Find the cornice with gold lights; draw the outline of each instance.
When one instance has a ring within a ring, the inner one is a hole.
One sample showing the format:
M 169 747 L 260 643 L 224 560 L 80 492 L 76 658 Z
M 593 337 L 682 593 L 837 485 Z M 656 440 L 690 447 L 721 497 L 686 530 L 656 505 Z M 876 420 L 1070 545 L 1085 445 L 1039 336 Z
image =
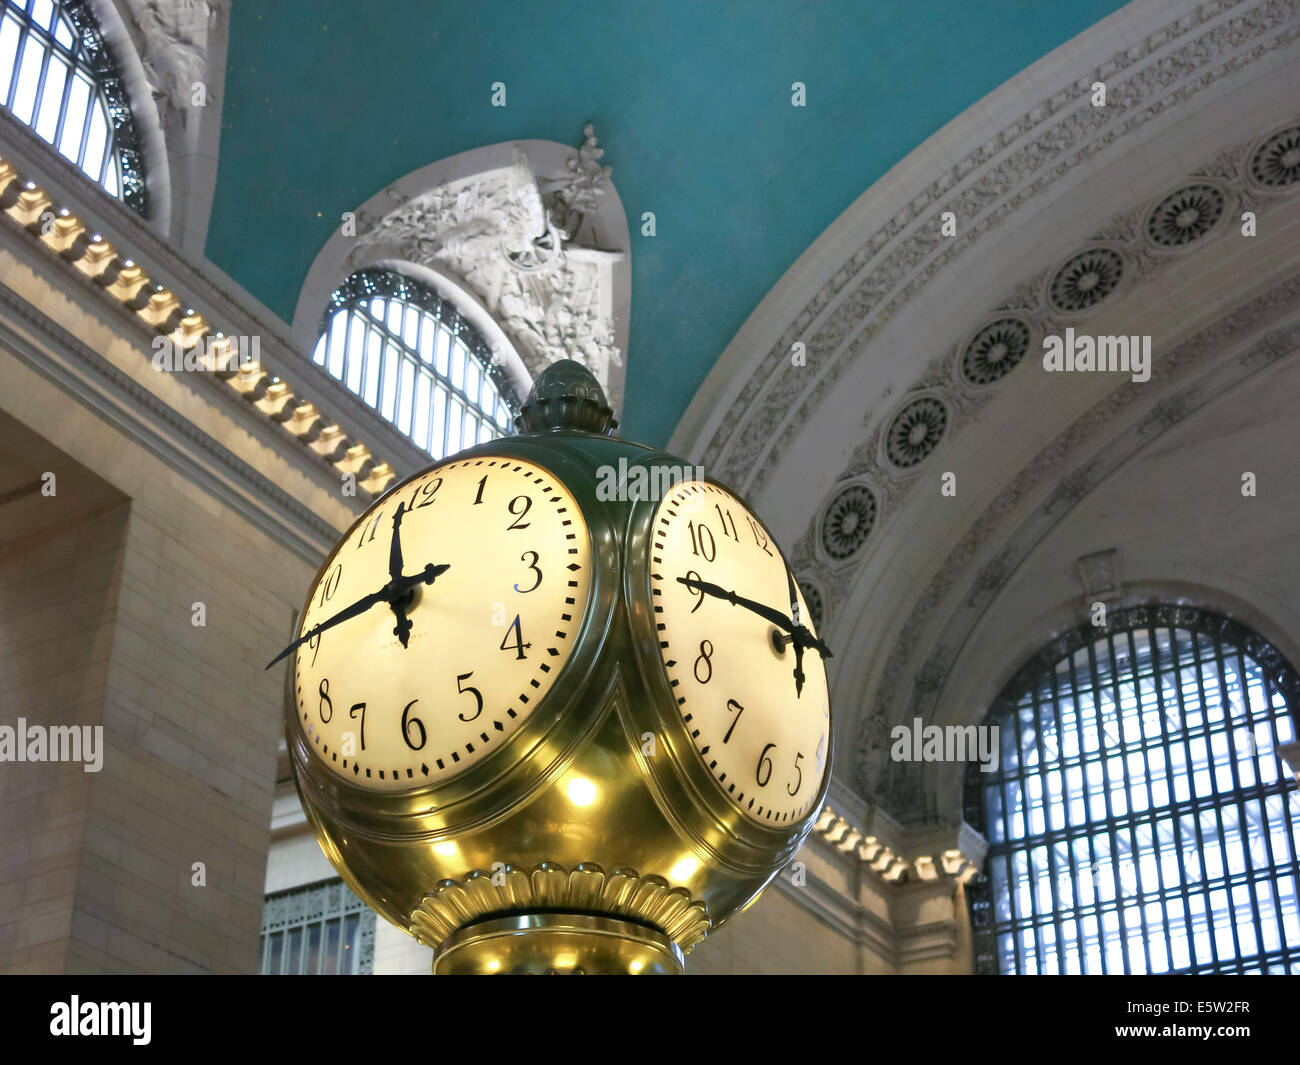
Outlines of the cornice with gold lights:
M 874 834 L 855 824 L 828 804 L 823 808 L 810 834 L 846 856 L 861 863 L 886 882 L 893 884 L 949 879 L 963 885 L 978 873 L 987 846 L 978 834 L 966 824 L 926 829 L 886 842 L 878 832 Z
M 199 366 L 225 383 L 269 419 L 342 473 L 355 475 L 357 484 L 370 495 L 379 495 L 397 474 L 391 465 L 374 457 L 365 445 L 352 439 L 340 424 L 327 417 L 283 378 L 269 374 L 259 360 L 241 351 L 235 340 L 216 330 L 202 313 L 184 305 L 166 285 L 153 281 L 145 267 L 126 256 L 67 207 L 58 207 L 38 183 L 23 179 L 11 161 L 0 157 L 0 210 L 50 251 L 76 268 L 117 304 L 134 313 L 143 323 L 172 342 L 177 353 L 196 357 Z

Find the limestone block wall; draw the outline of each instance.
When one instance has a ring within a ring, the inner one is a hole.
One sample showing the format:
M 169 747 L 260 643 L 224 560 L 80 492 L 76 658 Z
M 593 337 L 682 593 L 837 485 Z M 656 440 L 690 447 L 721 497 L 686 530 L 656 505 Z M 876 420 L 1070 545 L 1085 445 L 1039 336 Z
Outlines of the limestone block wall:
M 77 498 L 89 482 L 104 484 L 118 503 L 78 525 L 44 532 L 0 566 L 0 726 L 21 716 L 103 724 L 104 762 L 98 774 L 73 766 L 0 764 L 0 972 L 252 972 L 256 969 L 284 673 L 262 668 L 290 636 L 292 618 L 335 530 L 350 522 L 352 504 L 341 498 L 336 474 L 290 438 L 281 446 L 262 416 L 219 384 L 153 371 L 147 334 L 56 261 L 47 264 L 11 242 L 24 236 L 0 232 L 0 411 L 27 434 L 9 460 L 17 467 L 64 462 L 60 499 Z M 65 563 L 61 586 L 38 576 Z M 0 531 L 12 504 L 0 506 Z

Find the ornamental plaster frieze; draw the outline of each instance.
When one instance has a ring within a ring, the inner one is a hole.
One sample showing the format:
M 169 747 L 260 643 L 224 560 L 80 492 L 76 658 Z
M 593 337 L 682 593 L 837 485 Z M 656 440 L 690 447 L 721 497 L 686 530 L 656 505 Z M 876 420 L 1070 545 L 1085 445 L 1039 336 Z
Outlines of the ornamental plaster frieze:
M 1300 143 L 1300 126 L 1285 126 L 1267 136 L 1251 138 L 1222 151 L 1175 183 L 1157 203 L 1140 203 L 1116 215 L 1095 230 L 1081 248 L 1061 262 L 1015 284 L 1004 300 L 988 310 L 965 340 L 932 359 L 913 387 L 896 401 L 893 416 L 875 420 L 875 429 L 853 451 L 822 506 L 791 553 L 802 581 L 816 592 L 819 627 L 831 620 L 852 589 L 852 574 L 869 554 L 872 535 L 888 523 L 916 484 L 930 452 L 971 424 L 1022 359 L 1040 347 L 1042 337 L 1079 324 L 1133 287 L 1157 279 L 1182 258 L 1232 229 L 1226 223 L 1244 211 L 1260 212 L 1298 192 L 1300 183 L 1265 189 L 1251 183 L 1252 162 L 1278 137 L 1293 136 Z M 1085 270 L 1095 253 L 1118 256 L 1122 272 L 1112 293 L 1090 305 L 1068 312 L 1053 304 L 1051 295 L 1077 262 Z M 1167 219 L 1166 201 L 1178 207 L 1197 192 L 1213 194 L 1213 204 L 1201 204 L 1202 216 L 1214 222 L 1165 247 L 1153 242 L 1149 233 Z M 1097 468 L 1084 466 L 1061 477 L 1054 506 L 1095 486 L 1101 474 Z M 1148 417 L 1171 422 L 1183 416 L 1197 397 L 1180 393 L 1156 404 Z M 991 560 L 983 580 L 997 588 L 1010 560 Z
M 1189 11 L 1039 102 L 927 186 L 867 239 L 803 308 L 758 365 L 746 369 L 745 381 L 700 450 L 704 464 L 748 495 L 759 494 L 787 446 L 801 432 L 851 363 L 863 356 L 877 332 L 963 254 L 1070 173 L 1208 87 L 1300 37 L 1292 0 L 1220 0 Z M 796 340 L 807 344 L 810 374 L 789 374 L 789 353 Z M 945 239 L 941 234 L 942 213 L 949 211 L 964 220 L 960 235 Z M 1089 85 L 1098 79 L 1108 86 L 1107 107 L 1094 109 L 1089 102 Z M 977 397 L 959 397 L 956 420 L 968 419 L 982 401 Z
M 963 885 L 982 867 L 987 845 L 979 833 L 963 822 L 955 825 L 931 825 L 918 830 L 907 830 L 882 810 L 873 807 L 865 824 L 828 803 L 823 808 L 809 836 L 817 844 L 891 885 L 947 879 Z
M 347 262 L 353 268 L 374 260 L 375 252 L 395 252 L 401 259 L 447 273 L 469 288 L 507 335 L 533 378 L 549 364 L 565 357 L 581 361 L 608 390 L 612 368 L 623 366 L 614 323 L 614 267 L 626 259 L 625 251 L 593 244 L 592 222 L 610 185 L 611 168 L 600 164 L 602 154 L 592 124 L 584 126 L 584 142 L 560 174 L 537 174 L 522 148 L 514 147 L 512 164 L 441 183 L 410 198 L 396 188 L 388 190 L 387 208 L 380 213 L 373 200 L 358 216 L 358 240 Z
M 339 475 L 354 477 L 357 487 L 373 496 L 381 493 L 397 474 L 391 465 L 375 456 L 287 380 L 270 371 L 266 363 L 232 335 L 216 330 L 200 307 L 189 306 L 175 290 L 151 276 L 150 266 L 131 257 L 97 229 L 95 223 L 57 202 L 39 183 L 24 179 L 10 159 L 0 157 L 0 212 L 47 252 L 90 281 L 101 298 L 122 308 L 154 336 L 169 341 L 172 350 L 193 361 L 196 371 L 212 375 L 245 400 L 257 414 L 296 439 L 305 449 L 329 463 Z
M 1179 384 L 1172 393 L 1117 433 L 1113 427 L 1143 399 L 1141 388 L 1121 387 L 1110 392 L 1051 441 L 985 508 L 935 573 L 897 633 L 874 693 L 873 711 L 861 727 L 857 741 L 856 782 L 868 799 L 884 802 L 896 816 L 913 817 L 924 807 L 923 769 L 888 762 L 888 722 L 928 716 L 938 700 L 961 644 L 1037 543 L 1100 483 L 1141 449 L 1236 386 L 1300 350 L 1300 275 L 1293 276 L 1225 315 L 1154 362 L 1151 382 Z M 940 634 L 928 641 L 924 637 L 945 607 L 951 612 Z M 1017 521 L 1016 516 L 1036 494 L 1043 496 L 1036 507 Z M 979 562 L 989 543 L 1001 545 L 983 563 Z M 1041 489 L 1057 478 L 1050 493 Z M 918 665 L 918 651 L 929 649 Z M 1189 381 L 1188 372 L 1202 375 Z

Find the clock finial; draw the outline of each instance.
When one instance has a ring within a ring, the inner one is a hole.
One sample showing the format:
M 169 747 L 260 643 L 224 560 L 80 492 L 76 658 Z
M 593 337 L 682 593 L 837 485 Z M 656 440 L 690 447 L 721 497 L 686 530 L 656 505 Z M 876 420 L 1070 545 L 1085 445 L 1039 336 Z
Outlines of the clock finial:
M 549 365 L 538 375 L 521 410 L 513 421 L 518 432 L 539 432 L 556 428 L 575 429 L 599 435 L 612 435 L 618 425 L 601 386 L 592 373 L 574 359 L 563 359 Z

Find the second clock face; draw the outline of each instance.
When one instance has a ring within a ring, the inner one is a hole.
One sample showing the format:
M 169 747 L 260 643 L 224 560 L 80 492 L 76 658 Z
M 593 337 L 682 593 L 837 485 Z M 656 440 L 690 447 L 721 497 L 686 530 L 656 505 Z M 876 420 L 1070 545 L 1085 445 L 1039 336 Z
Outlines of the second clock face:
M 412 624 L 405 648 L 398 637 L 398 615 L 382 601 L 322 633 L 296 651 L 294 671 L 296 718 L 313 753 L 340 778 L 373 790 L 396 791 L 450 779 L 500 748 L 542 701 L 568 660 L 587 609 L 591 578 L 589 534 L 574 498 L 551 473 L 526 461 L 477 457 L 432 468 L 385 496 L 356 524 L 317 579 L 298 629 L 302 634 L 383 587 L 389 582 L 395 513 L 404 504 L 400 531 L 401 573 L 416 574 L 428 565 L 449 567 L 430 584 L 419 585 L 406 611 Z
M 752 821 L 774 827 L 792 824 L 807 814 L 821 789 L 830 737 L 829 699 L 825 669 L 816 649 L 803 651 L 803 687 L 796 692 L 794 649 L 772 639 L 783 630 L 750 609 L 682 583 L 681 578 L 708 584 L 791 616 L 790 582 L 784 558 L 763 527 L 736 497 L 707 481 L 678 483 L 660 504 L 654 518 L 650 570 L 651 598 L 660 654 L 676 704 L 698 754 L 729 800 Z M 801 623 L 813 629 L 806 605 L 796 588 Z

